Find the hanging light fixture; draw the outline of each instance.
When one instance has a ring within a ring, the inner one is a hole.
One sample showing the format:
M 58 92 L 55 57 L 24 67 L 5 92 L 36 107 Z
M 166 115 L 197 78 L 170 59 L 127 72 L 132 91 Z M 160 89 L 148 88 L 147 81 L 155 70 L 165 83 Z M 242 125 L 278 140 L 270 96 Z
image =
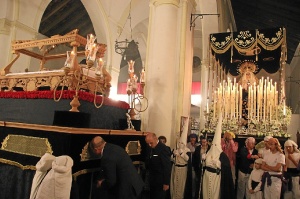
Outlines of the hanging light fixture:
M 132 38 L 132 33 L 131 14 L 131 1 L 130 4 L 129 13 L 125 23 L 118 37 L 115 42 L 115 52 L 122 55 L 122 59 L 127 62 L 127 61 L 134 60 L 136 59 L 136 55 L 140 57 L 139 52 L 137 54 L 135 50 L 135 52 L 131 53 L 133 48 L 133 50 L 138 48 L 138 42 L 134 41 Z M 122 34 L 123 31 L 126 24 L 129 19 L 130 33 L 131 40 L 128 40 L 127 38 L 124 40 L 118 40 Z

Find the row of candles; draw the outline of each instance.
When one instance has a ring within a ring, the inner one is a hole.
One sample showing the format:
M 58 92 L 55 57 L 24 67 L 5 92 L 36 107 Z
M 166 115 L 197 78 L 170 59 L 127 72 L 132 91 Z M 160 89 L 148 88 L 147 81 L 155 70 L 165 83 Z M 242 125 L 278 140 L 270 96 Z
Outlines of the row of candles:
M 276 81 L 273 85 L 272 79 L 262 77 L 257 84 L 249 85 L 248 88 L 248 98 L 247 102 L 248 118 L 249 121 L 254 120 L 265 120 L 278 120 L 278 94 Z M 243 90 L 242 86 L 237 83 L 235 77 L 233 82 L 229 78 L 227 82 L 224 80 L 213 94 L 212 106 L 213 114 L 212 116 L 215 121 L 219 112 L 223 111 L 224 118 L 231 119 L 238 119 L 243 117 L 243 101 L 244 103 L 243 94 Z M 209 109 L 207 105 L 207 113 Z
M 235 77 L 233 82 L 232 83 L 230 78 L 228 81 L 223 80 L 223 81 L 219 86 L 215 92 L 214 90 L 213 97 L 213 119 L 217 119 L 216 117 L 220 111 L 223 111 L 222 115 L 226 118 L 230 119 L 234 118 L 238 118 L 242 117 L 242 86 L 237 84 Z M 207 107 L 207 112 L 208 110 L 208 105 Z
M 278 118 L 278 98 L 277 83 L 272 84 L 272 79 L 262 77 L 259 81 L 258 85 L 255 84 L 248 87 L 248 115 L 250 120 L 255 120 L 253 119 L 262 120 L 266 121 L 266 118 L 269 118 L 270 122 L 272 120 L 277 120 Z

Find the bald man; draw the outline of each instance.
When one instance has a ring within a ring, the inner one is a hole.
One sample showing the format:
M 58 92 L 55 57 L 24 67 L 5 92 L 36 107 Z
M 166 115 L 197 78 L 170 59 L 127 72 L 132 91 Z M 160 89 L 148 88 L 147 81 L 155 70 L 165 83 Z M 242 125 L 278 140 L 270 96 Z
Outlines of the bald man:
M 139 198 L 143 189 L 144 183 L 133 164 L 131 159 L 124 149 L 119 146 L 106 142 L 102 137 L 97 136 L 91 141 L 91 145 L 93 152 L 101 158 L 101 166 L 103 170 L 104 174 L 104 179 L 98 180 L 97 185 L 98 188 L 102 188 L 108 192 L 107 198 L 114 199 L 134 199 Z
M 149 173 L 150 196 L 150 199 L 164 199 L 166 196 L 166 191 L 169 190 L 170 181 L 171 175 L 171 170 L 170 151 L 167 146 L 160 142 L 159 141 L 155 133 L 148 133 L 146 136 L 145 140 L 148 145 L 149 145 L 147 158 L 146 159 L 146 168 L 148 169 Z

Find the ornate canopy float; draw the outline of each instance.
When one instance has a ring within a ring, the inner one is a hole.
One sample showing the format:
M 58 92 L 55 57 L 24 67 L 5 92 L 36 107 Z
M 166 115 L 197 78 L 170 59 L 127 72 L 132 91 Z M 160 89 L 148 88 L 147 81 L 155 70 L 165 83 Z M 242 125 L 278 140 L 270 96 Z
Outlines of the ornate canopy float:
M 291 116 L 291 112 L 290 108 L 286 106 L 285 85 L 285 81 L 286 49 L 286 29 L 281 27 L 281 28 L 254 30 L 250 30 L 235 32 L 219 33 L 210 35 L 209 70 L 209 76 L 207 84 L 207 95 L 205 115 L 206 123 L 205 128 L 201 132 L 212 132 L 216 125 L 219 112 L 222 111 L 223 115 L 223 129 L 232 131 L 238 134 L 262 135 L 287 136 L 287 126 L 290 122 Z
M 102 59 L 106 50 L 106 45 L 104 44 L 96 43 L 96 37 L 93 35 L 89 35 L 85 38 L 79 35 L 77 29 L 76 29 L 64 35 L 56 35 L 46 39 L 36 40 L 20 40 L 12 42 L 12 47 L 13 53 L 17 55 L 10 64 L 0 69 L 0 85 L 1 91 L 35 91 L 48 90 L 53 91 L 53 97 L 55 101 L 59 101 L 66 90 L 70 91 L 74 91 L 73 101 L 70 103 L 72 107 L 70 111 L 78 112 L 78 107 L 80 104 L 78 100 L 79 92 L 82 90 L 94 94 L 94 105 L 98 108 L 102 107 L 104 97 L 109 97 L 111 77 L 103 65 Z M 30 72 L 26 71 L 21 73 L 11 73 L 10 69 L 15 62 L 20 56 L 21 54 L 27 55 L 40 60 L 40 66 L 38 71 Z M 45 64 L 47 61 L 64 58 L 66 59 L 63 69 L 51 70 L 45 68 Z M 79 56 L 86 56 L 86 62 L 79 65 L 77 58 Z M 60 53 L 56 53 L 58 52 L 57 48 L 62 48 L 66 49 L 66 47 L 73 50 Z M 101 101 L 96 97 L 100 95 L 102 95 Z

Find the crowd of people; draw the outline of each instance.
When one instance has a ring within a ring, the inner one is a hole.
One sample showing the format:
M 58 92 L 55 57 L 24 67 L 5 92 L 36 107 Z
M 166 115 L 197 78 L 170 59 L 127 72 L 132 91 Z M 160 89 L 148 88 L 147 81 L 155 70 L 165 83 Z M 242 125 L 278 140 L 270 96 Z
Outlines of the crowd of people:
M 98 198 L 113 199 L 218 199 L 295 199 L 300 199 L 300 152 L 296 143 L 289 139 L 284 142 L 283 150 L 280 143 L 277 139 L 267 135 L 260 143 L 256 143 L 255 137 L 249 137 L 245 140 L 245 144 L 239 146 L 235 136 L 232 132 L 226 132 L 219 136 L 215 133 L 213 140 L 208 140 L 207 137 L 199 137 L 194 134 L 189 135 L 188 142 L 186 143 L 178 139 L 176 147 L 172 150 L 168 147 L 164 136 L 157 137 L 155 133 L 148 133 L 145 138 L 147 145 L 147 149 L 145 162 L 146 178 L 141 175 L 133 164 L 131 158 L 122 147 L 106 142 L 102 137 L 97 136 L 92 139 L 89 146 L 95 156 L 99 158 L 101 162 L 101 167 L 103 172 L 101 176 L 95 176 L 93 187 L 94 198 Z M 35 184 L 39 184 L 40 176 L 45 175 L 47 170 L 38 171 Z M 38 190 L 38 186 L 33 186 L 32 193 L 32 198 L 39 194 Z M 50 166 L 55 162 L 55 157 L 51 157 Z M 47 163 L 42 157 L 40 163 Z M 216 128 L 221 130 L 221 124 Z M 65 157 L 61 160 L 67 160 Z
M 296 143 L 289 138 L 282 147 L 278 139 L 271 136 L 265 136 L 261 142 L 257 143 L 254 137 L 249 137 L 245 139 L 244 145 L 237 141 L 234 133 L 226 131 L 221 139 L 214 139 L 213 142 L 209 142 L 206 137 L 199 137 L 194 134 L 190 134 L 187 145 L 178 141 L 176 148 L 172 150 L 171 157 L 171 163 L 165 158 L 165 165 L 155 166 L 159 169 L 161 173 L 157 175 L 153 174 L 153 163 L 148 164 L 150 171 L 150 176 L 159 179 L 158 175 L 167 176 L 168 180 L 161 181 L 160 185 L 155 181 L 156 188 L 150 188 L 150 198 L 162 198 L 180 199 L 187 198 L 196 199 L 200 198 L 207 199 L 215 198 L 260 199 L 295 199 L 300 198 L 300 152 Z M 170 195 L 166 195 L 156 196 L 157 189 L 165 192 L 167 187 L 170 191 Z M 151 142 L 146 137 L 146 142 L 154 148 Z M 192 186 L 186 188 L 188 181 L 191 181 Z M 165 156 L 171 150 L 166 147 Z M 162 171 L 162 168 L 168 168 L 169 171 Z M 186 192 L 191 192 L 188 198 Z M 155 137 L 155 133 L 150 135 Z

